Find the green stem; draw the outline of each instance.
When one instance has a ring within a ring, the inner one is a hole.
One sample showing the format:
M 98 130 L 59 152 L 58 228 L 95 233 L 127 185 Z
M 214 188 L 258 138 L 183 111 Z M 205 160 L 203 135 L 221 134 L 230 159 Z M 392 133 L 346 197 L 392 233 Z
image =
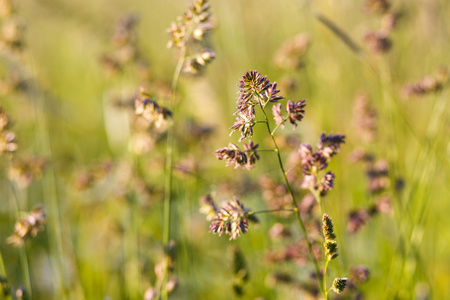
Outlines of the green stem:
M 167 134 L 166 159 L 165 170 L 165 183 L 164 206 L 164 215 L 163 244 L 166 251 L 170 242 L 171 208 L 172 192 L 173 170 L 173 156 L 174 134 L 174 121 L 172 117 L 169 123 Z M 173 76 L 171 88 L 171 96 L 169 106 L 168 108 L 173 112 L 175 105 L 176 90 L 177 90 L 179 79 L 185 59 L 186 53 L 186 45 L 180 48 L 180 56 Z M 166 260 L 163 278 L 161 285 L 161 294 L 163 299 L 167 299 L 168 295 L 166 287 L 168 281 L 169 263 L 169 259 L 166 255 Z
M 279 127 L 283 124 L 285 124 L 283 123 L 287 120 L 285 119 L 283 119 L 283 121 L 276 125 L 276 126 L 271 133 L 271 135 L 273 135 Z
M 327 290 L 327 273 L 328 265 L 330 261 L 327 257 L 324 268 L 323 283 L 323 289 L 325 292 L 325 299 L 328 299 L 328 296 L 329 290 Z
M 265 213 L 270 213 L 284 211 L 294 212 L 299 210 L 295 208 L 291 209 L 281 209 L 267 210 L 253 211 L 247 214 L 249 215 L 253 215 Z
M 275 152 L 278 150 L 274 149 L 258 149 L 254 150 L 244 150 L 247 152 Z
M 270 136 L 275 147 L 280 168 L 289 194 L 290 194 L 293 206 L 296 208 L 298 208 L 297 202 L 288 180 L 281 157 L 279 148 L 272 132 L 269 124 L 267 115 L 264 109 L 265 105 L 262 104 L 263 98 L 258 92 L 257 95 L 259 101 L 260 107 L 262 111 L 267 122 L 267 130 Z M 300 214 L 300 211 L 297 209 L 295 213 L 306 243 L 308 250 L 309 255 L 314 265 L 316 275 L 319 281 L 321 276 L 319 264 L 314 256 L 312 249 L 312 246 L 308 238 L 307 231 L 303 221 Z M 319 285 L 320 289 L 324 297 L 325 295 L 325 291 L 320 283 Z
M 322 203 L 320 192 L 317 190 L 313 188 L 315 187 L 310 187 L 309 189 L 311 193 L 312 193 L 318 204 L 320 209 L 320 216 L 322 217 L 324 213 L 323 202 Z M 316 177 L 316 182 L 318 176 L 314 176 Z

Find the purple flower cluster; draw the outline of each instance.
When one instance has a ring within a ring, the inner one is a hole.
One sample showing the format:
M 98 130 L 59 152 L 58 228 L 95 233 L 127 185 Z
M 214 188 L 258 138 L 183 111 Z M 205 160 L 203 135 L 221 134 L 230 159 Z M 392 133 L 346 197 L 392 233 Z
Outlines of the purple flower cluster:
M 319 172 L 327 168 L 332 156 L 339 153 L 341 144 L 345 143 L 345 136 L 338 134 L 337 135 L 329 134 L 328 136 L 322 133 L 316 151 L 313 151 L 312 146 L 308 144 L 301 144 L 299 150 L 299 155 L 301 159 L 302 167 L 302 173 L 304 177 L 303 187 L 311 189 L 318 190 L 321 196 L 325 196 L 327 192 L 331 190 L 334 186 L 334 181 L 335 177 L 334 173 L 330 171 L 325 174 L 318 185 L 318 178 Z
M 281 103 L 278 104 L 272 107 L 272 111 L 276 124 L 284 128 L 284 122 L 288 121 L 292 124 L 294 129 L 297 127 L 297 121 L 301 121 L 303 119 L 305 111 L 304 108 L 306 105 L 306 100 L 302 100 L 297 102 L 289 100 L 286 108 L 287 116 L 283 116 L 281 113 L 282 107 Z
M 218 160 L 226 160 L 227 166 L 235 164 L 235 169 L 239 167 L 244 166 L 249 170 L 253 168 L 256 162 L 260 158 L 258 153 L 256 151 L 259 145 L 252 142 L 254 141 L 250 141 L 248 145 L 244 143 L 244 151 L 241 151 L 237 145 L 230 143 L 228 147 L 222 148 L 215 151 L 215 154 Z
M 216 233 L 220 236 L 224 233 L 230 236 L 230 240 L 236 239 L 242 233 L 246 234 L 248 227 L 248 220 L 258 222 L 257 218 L 253 215 L 249 215 L 250 209 L 246 208 L 243 204 L 241 204 L 237 197 L 234 196 L 232 200 L 225 203 L 225 204 L 217 213 L 215 217 L 210 226 L 210 232 L 216 234 Z
M 248 137 L 253 135 L 253 127 L 255 124 L 255 105 L 261 104 L 263 107 L 269 102 L 276 102 L 284 98 L 280 96 L 279 97 L 276 83 L 270 83 L 266 76 L 261 76 L 261 74 L 256 71 L 250 71 L 243 75 L 238 86 L 240 88 L 237 102 L 236 121 L 231 127 L 232 133 L 239 130 L 241 134 L 239 141 L 241 141 Z

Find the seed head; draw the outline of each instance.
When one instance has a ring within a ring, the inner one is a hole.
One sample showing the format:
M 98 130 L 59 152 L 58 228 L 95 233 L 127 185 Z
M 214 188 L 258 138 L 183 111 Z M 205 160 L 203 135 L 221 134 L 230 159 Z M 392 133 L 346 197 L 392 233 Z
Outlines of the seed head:
M 319 186 L 319 191 L 321 196 L 325 196 L 326 195 L 328 191 L 332 190 L 334 186 L 335 174 L 333 173 L 335 172 L 329 171 L 323 177 Z
M 226 202 L 224 206 L 219 210 L 215 217 L 210 226 L 210 232 L 216 234 L 216 233 L 220 236 L 224 233 L 230 236 L 230 240 L 237 239 L 235 238 L 240 237 L 241 233 L 246 233 L 248 228 L 248 221 L 258 221 L 255 217 L 250 218 L 250 209 L 246 208 L 243 204 L 241 204 L 237 197 L 233 196 L 233 200 Z
M 335 278 L 334 282 L 333 280 L 333 285 L 332 287 L 334 292 L 338 294 L 340 294 L 345 288 L 347 284 L 348 279 L 346 278 Z
M 324 133 L 322 133 L 318 145 L 319 152 L 320 152 L 326 157 L 329 159 L 334 155 L 340 152 L 340 148 L 341 144 L 345 143 L 345 136 L 339 134 L 333 135 L 331 132 L 328 136 Z
M 294 126 L 294 130 L 297 126 L 296 121 L 300 121 L 303 119 L 305 111 L 304 109 L 306 100 L 302 100 L 297 102 L 290 100 L 287 103 L 286 111 L 288 112 L 288 119 L 290 123 Z
M 162 124 L 170 118 L 172 117 L 172 112 L 168 109 L 164 107 L 159 106 L 157 102 L 149 98 L 150 97 L 141 90 L 140 94 L 139 94 L 135 100 L 135 114 L 140 115 L 145 118 L 148 122 L 154 123 L 157 128 L 161 127 Z
M 15 225 L 14 233 L 9 237 L 8 236 L 7 242 L 17 247 L 22 246 L 28 239 L 36 237 L 39 232 L 44 230 L 44 225 L 46 222 L 45 208 L 41 205 L 38 205 L 28 214 L 24 217 L 18 220 Z
M 322 225 L 323 233 L 326 240 L 335 240 L 336 238 L 336 236 L 333 228 L 333 224 L 331 219 L 327 214 L 323 214 Z
M 185 64 L 183 71 L 187 73 L 193 74 L 197 74 L 205 69 L 206 66 L 212 62 L 216 55 L 212 50 L 208 49 L 204 49 L 190 58 L 187 58 Z
M 337 257 L 338 255 L 337 249 L 338 249 L 337 241 L 333 240 L 327 240 L 324 242 L 325 254 L 326 256 L 329 261 Z
M 234 163 L 236 164 L 235 167 L 236 168 L 244 166 L 249 170 L 253 168 L 256 162 L 260 158 L 259 155 L 256 151 L 259 145 L 257 144 L 255 145 L 251 140 L 248 145 L 244 143 L 244 152 L 239 149 L 239 147 L 231 143 L 230 143 L 228 147 L 222 148 L 215 151 L 216 158 L 219 160 L 226 160 L 228 166 Z
M 212 27 L 210 21 L 211 13 L 209 12 L 210 6 L 207 0 L 195 0 L 193 3 L 183 15 L 177 18 L 177 21 L 172 23 L 170 27 L 167 31 L 169 32 L 170 38 L 168 45 L 168 47 L 175 47 L 180 48 L 187 44 L 189 41 L 190 36 L 185 35 L 188 32 L 192 32 L 192 37 L 197 40 L 202 40 L 208 33 Z

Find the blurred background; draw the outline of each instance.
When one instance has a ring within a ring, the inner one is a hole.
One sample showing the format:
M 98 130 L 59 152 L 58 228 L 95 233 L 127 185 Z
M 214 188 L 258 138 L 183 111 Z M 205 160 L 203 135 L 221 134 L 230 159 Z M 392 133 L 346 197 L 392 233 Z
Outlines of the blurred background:
M 209 233 L 209 222 L 200 212 L 200 197 L 210 193 L 218 204 L 237 196 L 245 206 L 257 211 L 270 208 L 286 194 L 275 154 L 262 151 L 254 170 L 236 169 L 215 158 L 214 151 L 231 143 L 238 144 L 239 133 L 228 136 L 235 119 L 237 85 L 244 72 L 256 70 L 278 84 L 281 96 L 298 101 L 306 98 L 305 118 L 294 131 L 290 125 L 277 133 L 286 165 L 295 158 L 300 143 L 316 145 L 322 132 L 345 134 L 346 142 L 329 167 L 336 175 L 335 187 L 324 199 L 326 211 L 333 219 L 339 245 L 339 257 L 330 264 L 330 278 L 353 276 L 355 285 L 334 299 L 449 299 L 450 251 L 449 191 L 450 161 L 448 91 L 450 58 L 450 0 L 391 1 L 363 0 L 209 1 L 213 28 L 204 43 L 217 54 L 214 60 L 201 74 L 182 74 L 176 91 L 173 193 L 171 236 L 175 242 L 170 282 L 176 286 L 169 299 L 316 299 L 308 286 L 314 283 L 299 229 L 293 215 L 261 214 L 259 224 L 249 224 L 249 232 L 234 241 Z M 163 208 L 166 135 L 164 127 L 154 128 L 136 119 L 133 100 L 141 87 L 162 105 L 169 105 L 172 79 L 180 52 L 167 48 L 170 24 L 187 9 L 191 1 L 71 1 L 38 0 L 25 2 L 1 0 L 0 5 L 0 96 L 3 125 L 0 146 L 0 239 L 2 287 L 20 300 L 19 288 L 31 289 L 32 299 L 148 299 L 158 280 L 158 266 L 163 258 Z M 37 235 L 18 247 L 13 233 L 18 219 L 39 215 L 39 203 L 46 209 L 46 222 Z M 263 150 L 272 146 L 263 126 L 256 127 L 253 139 Z M 293 181 L 298 198 L 307 205 L 307 193 L 301 190 L 297 181 Z M 311 229 L 318 214 L 317 208 L 310 208 Z

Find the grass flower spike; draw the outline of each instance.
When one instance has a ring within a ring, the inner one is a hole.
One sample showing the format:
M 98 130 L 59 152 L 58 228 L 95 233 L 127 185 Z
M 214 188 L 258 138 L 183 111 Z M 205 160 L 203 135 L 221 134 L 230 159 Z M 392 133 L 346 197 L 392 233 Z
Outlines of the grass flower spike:
M 237 197 L 233 197 L 231 201 L 226 202 L 224 206 L 219 210 L 215 217 L 210 226 L 210 232 L 216 233 L 220 236 L 224 233 L 230 236 L 230 240 L 237 239 L 235 238 L 240 237 L 241 233 L 246 233 L 248 228 L 248 221 L 258 222 L 258 220 L 253 216 L 248 213 L 252 212 L 242 204 L 240 202 Z

